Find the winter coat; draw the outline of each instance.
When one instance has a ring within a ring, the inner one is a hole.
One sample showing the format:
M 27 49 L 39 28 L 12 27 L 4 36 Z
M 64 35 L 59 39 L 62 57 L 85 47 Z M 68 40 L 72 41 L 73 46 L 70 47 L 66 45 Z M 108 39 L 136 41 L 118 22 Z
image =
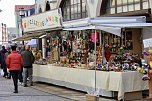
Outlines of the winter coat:
M 26 51 L 28 50 L 24 51 L 21 53 L 23 60 L 24 64 L 23 62 L 23 67 L 32 67 L 32 63 L 33 64 L 35 59 L 31 51 Z
M 11 54 L 7 56 L 6 61 L 7 68 L 10 70 L 21 70 L 21 68 L 23 64 L 23 60 L 21 55 L 17 53 L 19 52 L 16 51 L 12 51 L 12 53 Z

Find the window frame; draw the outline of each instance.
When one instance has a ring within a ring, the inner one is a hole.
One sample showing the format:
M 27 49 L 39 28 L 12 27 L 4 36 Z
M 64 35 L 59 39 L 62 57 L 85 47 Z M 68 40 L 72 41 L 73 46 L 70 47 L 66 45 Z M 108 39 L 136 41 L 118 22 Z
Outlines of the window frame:
M 77 19 L 86 18 L 87 16 L 86 4 L 85 3 L 84 0 L 79 0 L 77 3 L 77 0 L 65 0 L 63 6 L 61 7 L 63 16 L 63 21 L 76 20 Z M 67 9 L 67 8 L 69 8 L 69 13 Z M 68 16 L 70 16 L 69 20 L 68 17 Z M 85 9 L 83 6 L 85 5 Z M 65 10 L 66 8 L 66 12 L 65 14 Z M 84 15 L 85 13 L 85 17 Z M 68 13 L 70 14 L 67 14 Z
M 125 3 L 124 1 L 123 3 L 124 0 L 121 0 L 121 3 L 119 4 L 118 5 L 117 0 L 111 1 L 113 0 L 108 0 L 107 6 L 106 9 L 106 14 L 116 14 L 127 12 L 134 11 L 142 10 L 151 8 L 150 7 L 150 5 L 149 0 L 137 0 L 139 1 L 135 0 L 131 0 L 134 2 L 129 2 L 129 0 L 125 0 Z M 143 6 L 144 1 L 145 2 L 148 2 L 147 8 L 143 8 L 146 6 Z M 119 13 L 118 8 L 119 7 L 123 8 L 122 9 Z M 133 5 L 132 8 L 132 10 L 129 9 L 129 5 L 131 8 L 131 5 Z M 113 12 L 110 11 L 114 11 L 114 10 L 111 9 L 115 8 L 115 11 L 115 13 Z M 125 9 L 124 11 L 124 7 L 128 7 L 127 8 L 127 11 L 126 8 Z M 112 3 L 113 2 L 116 4 L 112 5 Z M 139 6 L 140 5 L 140 7 L 136 7 Z

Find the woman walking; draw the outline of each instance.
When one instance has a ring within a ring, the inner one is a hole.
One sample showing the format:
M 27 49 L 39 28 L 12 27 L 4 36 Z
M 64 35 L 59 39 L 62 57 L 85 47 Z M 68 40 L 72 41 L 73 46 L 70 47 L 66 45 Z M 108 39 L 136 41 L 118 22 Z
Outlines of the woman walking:
M 7 56 L 6 61 L 7 68 L 8 68 L 13 79 L 14 87 L 14 93 L 18 93 L 18 76 L 20 71 L 23 64 L 23 60 L 21 55 L 17 53 L 19 52 L 16 51 L 16 46 L 11 46 L 12 51 L 10 55 Z

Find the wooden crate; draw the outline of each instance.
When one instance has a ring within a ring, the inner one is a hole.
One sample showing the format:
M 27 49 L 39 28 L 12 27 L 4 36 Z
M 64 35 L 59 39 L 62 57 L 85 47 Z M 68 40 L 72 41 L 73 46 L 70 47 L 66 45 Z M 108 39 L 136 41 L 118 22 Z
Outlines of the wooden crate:
M 141 100 L 142 98 L 142 91 L 136 91 L 134 92 L 129 92 L 125 93 L 124 97 L 124 101 L 128 101 Z
M 86 94 L 86 101 L 99 101 L 99 97 L 92 95 Z

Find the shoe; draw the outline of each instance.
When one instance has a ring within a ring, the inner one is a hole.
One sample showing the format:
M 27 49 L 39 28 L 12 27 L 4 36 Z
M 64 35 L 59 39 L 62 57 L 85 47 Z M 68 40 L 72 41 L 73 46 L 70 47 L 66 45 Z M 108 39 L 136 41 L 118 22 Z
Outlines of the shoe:
M 33 86 L 33 84 L 30 84 L 30 86 Z
M 18 91 L 16 90 L 12 93 L 18 93 Z
M 24 87 L 29 87 L 26 85 L 24 85 Z
M 24 82 L 20 82 L 20 85 L 24 84 L 22 83 Z
M 7 77 L 7 79 L 11 79 L 11 77 Z

